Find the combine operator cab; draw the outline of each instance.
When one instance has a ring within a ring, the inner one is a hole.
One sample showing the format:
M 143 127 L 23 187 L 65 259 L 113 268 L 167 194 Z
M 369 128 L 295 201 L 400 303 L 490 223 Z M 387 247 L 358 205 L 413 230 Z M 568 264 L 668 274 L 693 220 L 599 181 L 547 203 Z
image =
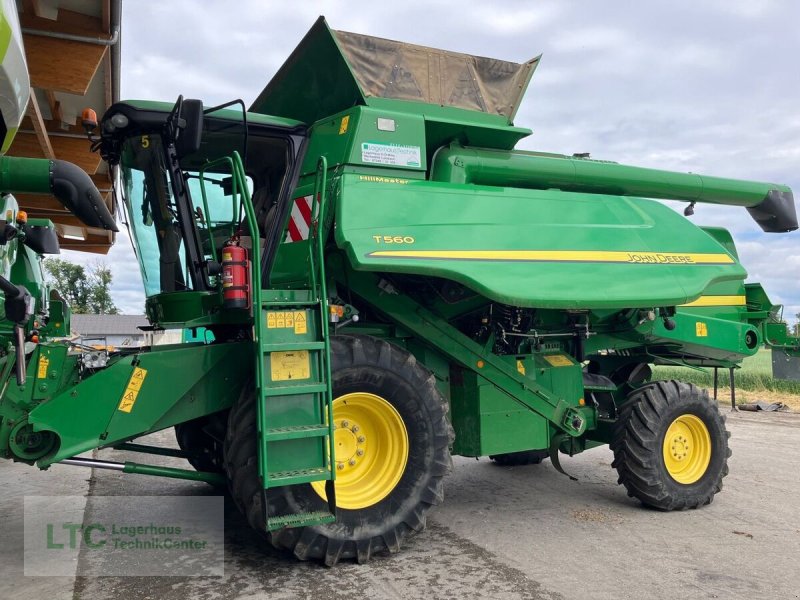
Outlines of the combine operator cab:
M 104 159 L 120 166 L 122 198 L 133 243 L 136 248 L 147 299 L 147 314 L 155 327 L 204 326 L 226 338 L 248 322 L 246 312 L 221 314 L 220 307 L 250 308 L 247 277 L 238 267 L 249 265 L 254 245 L 248 223 L 245 203 L 252 202 L 253 217 L 258 231 L 261 271 L 266 274 L 279 242 L 279 230 L 287 209 L 290 192 L 296 183 L 306 127 L 290 120 L 249 115 L 244 123 L 241 112 L 230 109 L 203 109 L 201 101 L 179 99 L 173 108 L 161 103 L 119 103 L 112 106 L 102 120 L 100 150 Z M 229 157 L 238 152 L 244 164 L 244 181 L 239 181 Z

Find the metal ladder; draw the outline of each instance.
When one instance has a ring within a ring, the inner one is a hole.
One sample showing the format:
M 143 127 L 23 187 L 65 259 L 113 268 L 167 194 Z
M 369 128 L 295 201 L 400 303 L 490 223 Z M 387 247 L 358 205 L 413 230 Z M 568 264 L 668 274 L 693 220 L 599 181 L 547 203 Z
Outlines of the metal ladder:
M 254 327 L 257 357 L 257 414 L 259 473 L 264 490 L 290 485 L 323 482 L 328 509 L 293 514 L 271 515 L 265 492 L 263 499 L 266 527 L 270 532 L 286 527 L 298 527 L 335 522 L 335 492 L 334 431 L 330 367 L 330 345 L 323 245 L 318 226 L 325 199 L 327 161 L 322 157 L 318 163 L 312 207 L 312 222 L 309 232 L 309 274 L 308 289 L 294 290 L 262 290 L 254 286 Z

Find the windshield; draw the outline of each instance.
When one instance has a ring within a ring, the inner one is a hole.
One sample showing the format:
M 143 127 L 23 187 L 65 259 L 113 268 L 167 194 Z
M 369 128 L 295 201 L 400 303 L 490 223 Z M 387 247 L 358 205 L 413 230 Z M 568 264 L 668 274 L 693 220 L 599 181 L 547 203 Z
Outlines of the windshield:
M 192 289 L 184 245 L 179 226 L 179 219 L 169 179 L 169 173 L 163 162 L 162 142 L 159 136 L 145 136 L 126 139 L 121 163 L 123 197 L 133 243 L 136 248 L 146 295 Z M 229 176 L 214 173 L 205 175 L 205 185 L 201 186 L 199 171 L 185 171 L 187 183 L 192 201 L 192 212 L 205 260 L 219 260 L 217 250 L 235 233 L 242 218 L 240 207 L 230 192 Z M 248 175 L 247 184 L 252 193 L 252 180 Z
M 147 297 L 161 292 L 190 289 L 191 280 L 187 275 L 185 253 L 180 233 L 176 207 L 171 191 L 168 171 L 165 167 L 160 136 L 142 136 L 127 139 L 124 146 L 122 166 L 122 179 L 123 197 L 133 244 L 136 249 Z
M 134 136 L 124 139 L 120 156 L 123 203 L 127 214 L 131 237 L 140 265 L 146 295 L 191 290 L 213 290 L 219 285 L 212 263 L 220 263 L 222 247 L 234 236 L 246 250 L 252 247 L 250 228 L 246 225 L 240 194 L 233 194 L 230 167 L 221 163 L 218 169 L 205 171 L 201 182 L 201 169 L 207 169 L 217 159 L 242 150 L 242 124 L 206 118 L 200 151 L 180 158 L 181 178 L 175 186 L 170 179 L 175 170 L 167 165 L 165 148 L 160 134 Z M 288 197 L 289 171 L 296 147 L 290 136 L 257 129 L 249 133 L 245 158 L 246 182 L 251 197 L 262 249 L 271 224 L 275 223 L 279 199 Z M 175 189 L 180 190 L 180 205 L 176 204 Z

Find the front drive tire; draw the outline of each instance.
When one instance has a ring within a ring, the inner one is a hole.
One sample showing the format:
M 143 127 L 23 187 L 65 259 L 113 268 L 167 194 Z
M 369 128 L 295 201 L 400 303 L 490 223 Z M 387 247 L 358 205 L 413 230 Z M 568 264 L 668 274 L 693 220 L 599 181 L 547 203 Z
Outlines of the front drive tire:
M 289 550 L 300 560 L 321 559 L 327 565 L 335 565 L 340 559 L 356 559 L 360 564 L 379 552 L 399 552 L 403 540 L 409 534 L 425 529 L 427 511 L 443 501 L 443 477 L 452 469 L 449 449 L 453 439 L 452 429 L 447 420 L 447 403 L 435 387 L 435 377 L 414 359 L 413 355 L 389 343 L 364 335 L 331 337 L 332 387 L 334 400 L 334 421 L 338 428 L 346 418 L 347 426 L 340 445 L 337 437 L 337 463 L 344 463 L 342 469 L 337 469 L 337 522 L 330 524 L 266 532 L 258 480 L 256 406 L 252 389 L 243 395 L 231 411 L 225 445 L 225 460 L 232 496 L 255 530 L 265 533 L 268 540 L 276 548 Z M 270 515 L 326 510 L 327 503 L 313 486 L 306 484 L 267 490 Z M 369 438 L 371 430 L 380 434 L 372 438 L 377 442 L 404 428 L 407 442 L 372 443 L 368 439 L 363 447 L 357 443 L 363 433 Z M 338 448 L 357 444 L 349 449 L 345 460 L 352 458 L 359 477 L 348 477 L 349 462 L 344 462 Z M 354 440 L 349 440 L 352 424 L 361 423 Z M 385 477 L 385 471 L 397 473 L 397 477 Z M 362 449 L 362 454 L 354 455 L 349 450 Z
M 645 505 L 665 511 L 695 508 L 712 503 L 714 497 L 722 488 L 722 481 L 728 472 L 727 460 L 731 454 L 728 444 L 729 433 L 716 404 L 710 400 L 706 391 L 689 384 L 677 381 L 656 381 L 638 388 L 629 395 L 620 412 L 611 447 L 614 453 L 613 465 L 618 471 L 620 484 L 624 485 L 629 496 L 638 498 Z

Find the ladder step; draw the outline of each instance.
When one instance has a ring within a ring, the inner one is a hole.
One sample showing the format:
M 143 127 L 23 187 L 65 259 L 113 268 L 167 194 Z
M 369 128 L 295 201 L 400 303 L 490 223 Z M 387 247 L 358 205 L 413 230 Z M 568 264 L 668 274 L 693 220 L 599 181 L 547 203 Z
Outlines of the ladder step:
M 267 429 L 266 436 L 267 441 L 274 441 L 307 438 L 324 437 L 330 434 L 330 428 L 326 425 L 313 425 L 309 426 L 296 426 Z
M 287 527 L 301 527 L 335 522 L 335 516 L 327 511 L 315 511 L 315 512 L 291 514 L 268 518 L 267 521 L 267 531 L 273 531 Z
M 272 472 L 268 473 L 268 488 L 280 487 L 281 486 L 309 483 L 331 479 L 331 473 L 327 468 L 322 467 L 318 468 L 312 468 L 292 471 Z
M 276 352 L 306 350 L 322 350 L 326 347 L 324 342 L 316 342 L 304 341 L 306 342 L 284 343 L 262 343 L 261 347 L 266 352 Z
M 289 395 L 310 394 L 322 393 L 327 391 L 327 385 L 322 383 L 315 383 L 311 384 L 287 385 L 263 388 L 263 397 L 285 396 Z
M 290 307 L 294 308 L 301 307 L 311 308 L 319 306 L 319 300 L 311 299 L 309 300 L 279 300 L 275 301 L 271 300 L 262 301 L 262 308 L 270 310 L 279 309 L 286 307 Z
M 315 301 L 280 301 L 276 302 L 268 301 L 262 302 L 262 307 L 266 310 L 279 310 L 285 308 L 296 308 L 300 307 L 309 308 L 319 307 L 319 301 Z

